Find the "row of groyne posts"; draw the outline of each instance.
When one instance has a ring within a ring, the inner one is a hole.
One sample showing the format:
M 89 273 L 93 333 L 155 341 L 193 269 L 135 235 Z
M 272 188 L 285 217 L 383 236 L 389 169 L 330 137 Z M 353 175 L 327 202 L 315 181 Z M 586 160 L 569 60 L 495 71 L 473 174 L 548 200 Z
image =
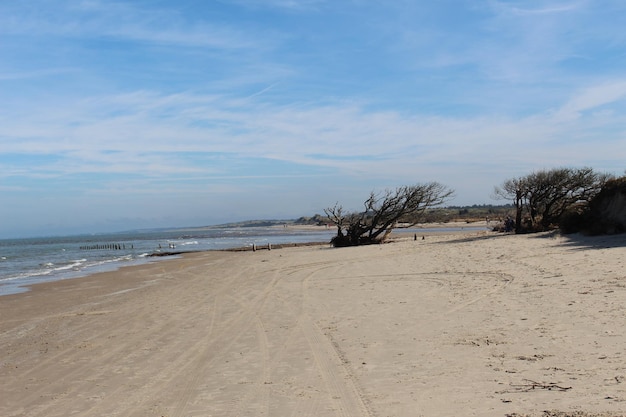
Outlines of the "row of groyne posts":
M 127 249 L 125 244 L 114 243 L 110 243 L 108 244 L 100 244 L 90 245 L 80 246 L 80 250 L 123 250 Z M 130 249 L 134 249 L 133 245 L 131 243 L 130 248 Z

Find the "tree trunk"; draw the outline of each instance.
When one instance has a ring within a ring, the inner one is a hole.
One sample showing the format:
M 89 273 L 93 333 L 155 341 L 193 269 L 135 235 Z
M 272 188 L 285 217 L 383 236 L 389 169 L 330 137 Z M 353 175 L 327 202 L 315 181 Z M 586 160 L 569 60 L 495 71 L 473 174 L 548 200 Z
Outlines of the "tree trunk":
M 521 193 L 517 191 L 515 204 L 516 208 L 515 229 L 515 234 L 520 234 L 522 230 L 522 200 Z

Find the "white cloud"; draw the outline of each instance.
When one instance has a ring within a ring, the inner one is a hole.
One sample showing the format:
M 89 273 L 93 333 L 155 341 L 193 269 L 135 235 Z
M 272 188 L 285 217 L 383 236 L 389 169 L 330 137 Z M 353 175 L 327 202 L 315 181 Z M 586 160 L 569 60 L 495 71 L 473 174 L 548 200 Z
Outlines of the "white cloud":
M 103 2 L 95 1 L 77 4 L 61 1 L 52 8 L 41 5 L 41 10 L 34 6 L 29 13 L 13 14 L 11 8 L 6 9 L 3 18 L 0 14 L 0 33 L 25 36 L 55 36 L 61 38 L 72 38 L 82 41 L 95 38 L 108 38 L 147 43 L 223 49 L 249 49 L 266 47 L 269 39 L 267 34 L 263 37 L 264 41 L 260 42 L 260 37 L 233 26 L 212 21 L 189 21 L 188 16 L 183 16 L 174 9 L 149 9 L 136 7 L 129 3 Z
M 274 8 L 291 10 L 296 11 L 306 11 L 314 9 L 328 1 L 326 0 L 220 0 L 222 1 L 252 8 Z
M 579 92 L 566 103 L 557 113 L 558 118 L 567 119 L 580 116 L 581 113 L 623 100 L 626 96 L 626 80 L 615 80 L 586 88 Z
M 589 120 L 564 123 L 562 116 L 565 110 L 552 115 L 548 113 L 521 118 L 478 116 L 461 118 L 457 117 L 406 115 L 393 111 L 368 111 L 360 104 L 338 102 L 331 105 L 276 106 L 254 99 L 235 99 L 226 97 L 185 94 L 166 95 L 144 92 L 89 99 L 62 110 L 62 114 L 35 107 L 28 115 L 15 115 L 0 126 L 0 135 L 4 152 L 60 155 L 64 158 L 53 169 L 66 174 L 85 172 L 140 174 L 155 177 L 170 175 L 208 177 L 233 174 L 216 171 L 213 167 L 187 164 L 183 153 L 210 154 L 223 153 L 248 158 L 267 158 L 349 172 L 373 173 L 380 169 L 388 176 L 407 171 L 406 166 L 426 172 L 439 166 L 452 164 L 461 167 L 471 161 L 500 161 L 501 166 L 512 164 L 529 168 L 542 161 L 547 164 L 563 151 L 562 142 L 590 134 Z M 564 106 L 566 113 L 595 107 L 626 96 L 626 82 L 589 89 Z M 625 130 L 625 122 L 619 114 L 602 114 L 602 126 Z M 620 151 L 618 142 L 597 153 L 609 157 Z M 580 156 L 579 160 L 592 157 L 591 153 Z M 120 114 L 110 113 L 115 108 Z
M 552 3 L 548 2 L 543 2 L 542 7 L 534 8 L 529 8 L 521 6 L 517 6 L 513 3 L 509 5 L 505 5 L 504 3 L 499 3 L 499 5 L 511 11 L 511 13 L 519 15 L 543 15 L 558 14 L 570 12 L 580 9 L 584 5 L 583 1 L 574 2 L 570 0 L 566 2 L 556 2 Z
M 53 75 L 75 73 L 77 69 L 73 68 L 51 68 L 47 69 L 43 69 L 31 71 L 8 72 L 2 73 L 0 71 L 0 81 L 11 81 L 31 79 L 46 77 Z

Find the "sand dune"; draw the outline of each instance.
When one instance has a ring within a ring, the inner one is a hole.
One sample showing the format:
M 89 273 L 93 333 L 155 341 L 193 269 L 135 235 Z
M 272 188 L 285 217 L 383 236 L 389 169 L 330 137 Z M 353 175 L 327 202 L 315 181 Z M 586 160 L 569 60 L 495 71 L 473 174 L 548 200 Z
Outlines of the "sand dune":
M 253 252 L 208 252 L 79 279 L 39 285 L 29 293 L 0 297 L 0 415 L 5 416 L 336 416 L 387 416 L 626 415 L 626 237 L 566 238 L 551 234 L 520 236 L 483 233 L 429 236 L 424 240 L 408 239 L 385 245 L 339 249 L 317 246 Z

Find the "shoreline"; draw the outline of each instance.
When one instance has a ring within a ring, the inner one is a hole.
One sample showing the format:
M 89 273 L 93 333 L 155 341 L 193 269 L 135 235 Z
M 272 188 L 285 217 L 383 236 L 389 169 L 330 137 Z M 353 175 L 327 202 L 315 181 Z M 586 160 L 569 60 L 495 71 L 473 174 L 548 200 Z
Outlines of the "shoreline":
M 275 243 L 271 242 L 219 248 L 210 248 L 183 250 L 171 247 L 167 250 L 161 250 L 159 245 L 159 250 L 143 248 L 136 253 L 143 253 L 137 256 L 135 252 L 120 255 L 117 260 L 102 258 L 97 260 L 84 258 L 82 254 L 76 253 L 76 258 L 66 258 L 72 260 L 66 263 L 57 264 L 57 260 L 51 261 L 41 258 L 39 265 L 55 265 L 52 273 L 43 269 L 30 271 L 33 275 L 17 275 L 13 278 L 4 277 L 0 282 L 0 297 L 11 294 L 28 292 L 30 287 L 39 282 L 49 282 L 70 279 L 75 279 L 102 272 L 112 271 L 129 266 L 143 264 L 186 253 L 200 252 L 212 250 L 247 251 L 262 250 L 269 248 L 279 249 L 285 247 L 329 244 L 330 239 L 323 241 L 318 241 L 316 237 L 311 236 L 312 241 L 302 241 L 282 243 Z M 278 226 L 266 227 L 275 231 L 286 230 L 308 232 L 328 232 L 333 230 L 326 226 L 307 226 L 293 225 L 288 227 Z M 444 233 L 445 224 L 429 224 L 423 225 L 431 230 L 426 231 L 420 230 L 420 233 L 436 234 Z M 408 233 L 401 228 L 391 236 L 395 239 Z M 453 232 L 462 232 L 454 229 L 463 223 L 449 223 Z M 76 268 L 70 264 L 85 264 Z M 85 242 L 86 247 L 94 244 Z M 65 247 L 61 250 L 65 253 Z M 134 258 L 128 260 L 129 256 Z M 132 243 L 128 243 L 132 248 Z
M 626 235 L 588 238 L 553 234 L 515 235 L 483 233 L 432 234 L 425 241 L 402 238 L 388 244 L 334 249 L 325 245 L 290 247 L 273 251 L 205 251 L 74 279 L 38 284 L 30 292 L 0 297 L 0 364 L 3 374 L 0 384 L 0 416 L 125 415 L 129 416 L 238 415 L 375 416 L 547 416 L 543 410 L 555 410 L 550 416 L 625 416 L 626 359 L 622 350 L 626 342 L 626 276 L 622 273 Z

